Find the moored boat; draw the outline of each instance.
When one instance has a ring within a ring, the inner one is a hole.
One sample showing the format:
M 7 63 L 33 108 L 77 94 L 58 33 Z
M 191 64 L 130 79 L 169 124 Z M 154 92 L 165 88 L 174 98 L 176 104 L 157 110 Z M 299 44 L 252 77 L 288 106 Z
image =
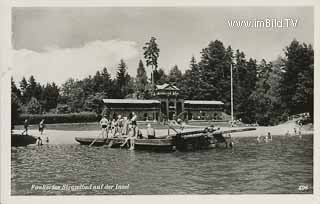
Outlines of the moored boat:
M 37 140 L 37 138 L 31 135 L 12 134 L 11 135 L 11 146 L 26 146 L 30 144 L 35 144 Z
M 183 151 L 192 151 L 204 149 L 221 148 L 232 148 L 233 144 L 230 136 L 224 136 L 225 134 L 230 133 L 248 131 L 255 130 L 255 128 L 247 128 L 227 130 L 222 131 L 215 129 L 210 128 L 206 128 L 201 130 L 182 132 L 177 132 L 176 134 L 159 137 L 155 139 L 150 139 L 144 138 L 134 139 L 134 149 L 137 150 L 165 151 L 172 151 L 176 150 Z M 112 148 L 119 148 L 121 147 L 126 148 L 130 148 L 130 139 L 126 136 L 121 137 L 104 138 L 75 138 L 80 144 L 87 145 L 94 145 L 96 146 L 107 145 Z

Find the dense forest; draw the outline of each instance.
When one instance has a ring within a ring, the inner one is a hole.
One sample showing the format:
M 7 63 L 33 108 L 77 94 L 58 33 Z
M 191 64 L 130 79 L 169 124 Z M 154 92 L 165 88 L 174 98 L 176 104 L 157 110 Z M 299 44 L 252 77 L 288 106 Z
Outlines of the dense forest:
M 289 115 L 300 113 L 309 112 L 313 119 L 313 88 L 314 52 L 312 46 L 293 40 L 288 46 L 283 49 L 284 53 L 279 53 L 279 58 L 271 62 L 263 60 L 259 62 L 252 58 L 248 59 L 243 51 L 225 45 L 219 40 L 211 41 L 208 46 L 201 51 L 201 58 L 197 60 L 192 56 L 190 60 L 190 67 L 183 73 L 176 64 L 166 73 L 163 68 L 158 68 L 157 60 L 159 56 L 160 50 L 154 37 L 143 47 L 145 63 L 141 60 L 137 64 L 137 71 L 136 76 L 129 76 L 127 65 L 123 59 L 119 63 L 116 76 L 112 77 L 106 67 L 87 77 L 80 80 L 69 79 L 59 87 L 54 83 L 41 84 L 32 76 L 28 79 L 23 78 L 18 82 L 11 80 L 12 94 L 12 119 L 13 123 L 21 113 L 35 114 L 54 113 L 94 112 L 100 115 L 101 111 L 103 98 L 128 98 L 147 99 L 151 97 L 154 84 L 171 83 L 181 89 L 181 96 L 186 99 L 203 100 L 219 100 L 225 102 L 225 112 L 230 114 L 230 84 L 231 64 L 233 72 L 234 108 L 235 117 L 246 123 L 252 123 L 257 122 L 261 125 L 272 125 L 287 119 Z M 151 78 L 147 76 L 146 69 L 153 70 Z

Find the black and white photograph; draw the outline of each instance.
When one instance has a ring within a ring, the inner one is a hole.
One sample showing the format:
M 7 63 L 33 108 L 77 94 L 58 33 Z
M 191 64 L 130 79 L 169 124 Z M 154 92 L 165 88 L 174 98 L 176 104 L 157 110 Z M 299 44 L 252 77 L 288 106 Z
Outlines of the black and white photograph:
M 11 99 L 10 196 L 62 196 L 165 195 L 245 195 L 314 194 L 314 11 L 314 6 L 202 6 L 130 7 L 122 6 L 84 7 L 71 6 L 67 7 L 11 7 L 12 74 L 11 79 Z

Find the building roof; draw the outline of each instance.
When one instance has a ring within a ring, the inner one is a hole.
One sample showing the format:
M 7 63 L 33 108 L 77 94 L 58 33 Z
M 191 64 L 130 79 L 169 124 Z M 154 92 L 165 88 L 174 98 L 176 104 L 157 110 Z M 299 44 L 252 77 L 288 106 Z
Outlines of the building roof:
M 211 101 L 195 100 L 185 100 L 184 103 L 187 104 L 203 105 L 224 105 L 224 103 L 220 101 Z
M 120 103 L 127 104 L 152 104 L 157 103 L 157 104 L 161 102 L 157 100 L 147 100 L 131 99 L 103 99 L 103 102 L 109 104 L 122 104 Z
M 180 89 L 175 86 L 174 85 L 165 83 L 165 84 L 160 85 L 156 85 L 156 89 L 159 90 L 174 90 L 179 91 Z

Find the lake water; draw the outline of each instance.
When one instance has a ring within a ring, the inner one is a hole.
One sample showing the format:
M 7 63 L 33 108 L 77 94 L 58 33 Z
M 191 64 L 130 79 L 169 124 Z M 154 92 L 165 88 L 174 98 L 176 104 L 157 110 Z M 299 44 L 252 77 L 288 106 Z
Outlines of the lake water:
M 313 193 L 313 135 L 306 135 L 301 138 L 297 137 L 273 137 L 272 142 L 256 144 L 256 138 L 234 138 L 236 144 L 234 149 L 216 149 L 191 152 L 183 152 L 161 153 L 142 151 L 132 151 L 121 149 L 111 149 L 107 147 L 89 147 L 76 144 L 32 146 L 12 148 L 11 152 L 12 164 L 12 173 L 11 184 L 12 195 L 92 195 L 123 194 L 268 194 L 291 193 Z

